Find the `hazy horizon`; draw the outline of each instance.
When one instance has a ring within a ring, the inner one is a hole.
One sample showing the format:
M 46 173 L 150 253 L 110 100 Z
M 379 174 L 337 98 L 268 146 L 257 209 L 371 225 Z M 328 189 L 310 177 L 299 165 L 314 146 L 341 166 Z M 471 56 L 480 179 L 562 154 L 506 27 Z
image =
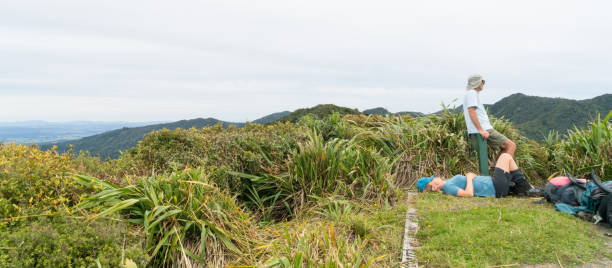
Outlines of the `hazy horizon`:
M 305 108 L 310 108 L 316 105 L 305 107 L 300 107 L 295 109 L 273 112 L 268 114 L 264 114 L 253 119 L 241 121 L 233 121 L 204 115 L 191 118 L 178 118 L 166 120 L 138 121 L 130 121 L 120 120 L 116 121 L 102 120 L 74 120 L 54 121 L 35 119 L 12 121 L 0 121 L 0 124 L 25 123 L 30 122 L 59 123 L 57 124 L 68 123 L 76 123 L 80 122 L 97 123 L 143 123 L 160 124 L 173 122 L 183 120 L 188 120 L 200 118 L 212 118 L 231 123 L 242 123 L 255 120 L 272 114 L 287 111 L 292 112 L 298 109 Z M 442 107 L 440 102 L 437 108 L 429 112 L 406 110 L 401 110 L 395 111 L 387 109 L 384 105 L 375 106 L 361 109 L 356 107 L 347 107 L 350 108 L 355 108 L 362 112 L 365 110 L 382 107 L 392 113 L 405 112 L 420 112 L 425 114 L 432 113 L 439 111 Z M 458 99 L 453 102 L 443 103 L 446 105 L 451 105 L 454 103 L 458 106 L 460 106 L 462 102 Z M 573 99 L 571 100 L 583 100 L 590 99 L 610 93 L 603 93 L 603 94 L 587 98 Z M 546 96 L 542 96 L 528 95 L 530 96 L 556 98 L 562 98 L 564 97 Z M 489 102 L 484 104 L 493 104 L 497 101 L 489 103 Z M 508 96 L 504 96 L 498 100 L 498 101 L 506 97 Z M 321 104 L 329 104 L 327 103 L 318 103 Z M 563 98 L 567 100 L 571 98 Z M 338 104 L 330 103 L 336 105 Z
M 0 66 L 0 122 L 42 120 L 52 122 L 86 121 L 123 122 L 173 121 L 209 117 L 232 122 L 251 121 L 272 113 L 331 103 L 360 110 L 383 107 L 393 112 L 410 111 L 429 113 L 439 110 L 441 102 L 461 104 L 467 77 L 474 73 L 482 74 L 487 82 L 481 98 L 484 103 L 493 103 L 513 93 L 573 99 L 589 99 L 612 91 L 612 74 L 608 65 L 612 60 L 612 37 L 606 34 L 612 31 L 611 1 L 521 1 L 503 2 L 478 0 L 409 2 L 405 1 L 272 1 L 258 2 L 243 0 L 166 2 L 162 1 L 121 1 L 87 2 L 74 0 L 34 1 L 0 2 L 0 54 L 3 60 Z

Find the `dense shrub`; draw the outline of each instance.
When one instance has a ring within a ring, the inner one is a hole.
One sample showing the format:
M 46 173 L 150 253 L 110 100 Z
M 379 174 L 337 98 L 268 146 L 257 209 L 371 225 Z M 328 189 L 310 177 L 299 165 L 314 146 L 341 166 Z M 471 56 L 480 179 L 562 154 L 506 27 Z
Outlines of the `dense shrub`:
M 104 267 L 119 267 L 122 263 L 122 258 L 132 260 L 142 268 L 147 264 L 147 258 L 137 237 L 127 231 L 126 225 L 120 222 L 108 220 L 98 220 L 90 222 L 61 214 L 51 217 L 43 217 L 32 223 L 13 228 L 0 237 L 0 267 L 95 267 L 97 261 Z
M 46 211 L 55 211 L 62 208 L 69 207 L 78 203 L 80 195 L 84 193 L 83 189 L 70 179 L 68 173 L 73 171 L 69 154 L 58 154 L 55 150 L 41 151 L 37 147 L 13 144 L 0 144 L 0 217 L 5 218 L 21 215 L 27 210 L 33 213 L 40 213 Z
M 297 146 L 297 142 L 305 138 L 304 129 L 298 125 L 287 123 L 280 123 L 273 125 L 266 125 L 249 124 L 240 129 L 232 127 L 224 129 L 219 125 L 212 127 L 200 129 L 180 130 L 163 130 L 149 133 L 135 148 L 128 151 L 123 157 L 132 156 L 134 161 L 144 169 L 161 172 L 189 167 L 198 167 L 206 165 L 216 167 L 227 167 L 233 170 L 255 174 L 263 172 L 275 172 L 279 164 L 283 163 L 288 153 Z
M 252 209 L 260 208 L 264 203 L 269 204 L 273 200 L 262 201 L 261 197 L 265 198 L 271 195 L 277 194 L 277 187 L 241 176 L 236 173 L 267 177 L 286 173 L 286 163 L 289 155 L 301 140 L 305 140 L 307 131 L 304 127 L 291 123 L 279 123 L 272 125 L 266 125 L 248 124 L 242 129 L 232 128 L 223 129 L 219 126 L 201 129 L 180 130 L 164 130 L 151 133 L 137 146 L 123 155 L 120 161 L 131 160 L 136 169 L 163 172 L 191 167 L 205 169 L 210 179 L 221 189 L 227 189 L 233 194 L 237 195 L 238 199 Z
M 93 156 L 88 152 L 82 151 L 77 155 L 73 155 L 71 161 L 76 173 L 89 175 L 117 184 L 125 184 L 125 177 L 131 177 L 142 174 L 147 173 L 136 165 L 134 165 L 134 161 L 128 156 L 121 159 L 113 159 L 101 160 L 99 157 Z

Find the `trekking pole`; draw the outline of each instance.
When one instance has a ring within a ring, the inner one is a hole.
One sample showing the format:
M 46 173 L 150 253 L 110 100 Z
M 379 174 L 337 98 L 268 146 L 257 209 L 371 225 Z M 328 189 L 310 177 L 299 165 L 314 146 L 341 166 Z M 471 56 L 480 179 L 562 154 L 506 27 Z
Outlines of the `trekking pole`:
M 468 134 L 471 145 L 473 150 L 477 152 L 477 154 L 479 165 L 480 175 L 487 176 L 489 175 L 488 158 L 487 143 L 486 139 L 482 138 L 481 134 L 477 133 L 471 133 L 473 134 Z

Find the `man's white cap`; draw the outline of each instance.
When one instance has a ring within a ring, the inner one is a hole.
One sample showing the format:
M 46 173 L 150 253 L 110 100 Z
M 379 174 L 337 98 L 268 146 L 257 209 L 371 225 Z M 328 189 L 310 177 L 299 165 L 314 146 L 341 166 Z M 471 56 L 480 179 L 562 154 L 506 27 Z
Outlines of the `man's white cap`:
M 468 81 L 466 89 L 468 90 L 473 89 L 479 86 L 483 80 L 483 78 L 481 75 L 475 74 L 473 75 L 471 75 L 468 79 Z

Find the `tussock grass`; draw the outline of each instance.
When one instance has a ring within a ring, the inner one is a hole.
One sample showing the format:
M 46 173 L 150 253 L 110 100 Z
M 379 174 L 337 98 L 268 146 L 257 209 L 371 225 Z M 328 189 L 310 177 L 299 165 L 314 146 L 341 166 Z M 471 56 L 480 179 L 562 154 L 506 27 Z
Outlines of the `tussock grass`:
M 398 266 L 401 256 L 404 217 L 406 209 L 404 203 L 393 207 L 372 203 L 357 202 L 332 198 L 320 199 L 315 207 L 303 212 L 290 222 L 273 224 L 265 228 L 271 233 L 275 234 L 269 239 L 267 244 L 260 247 L 270 258 L 263 262 L 264 267 L 394 267 Z

